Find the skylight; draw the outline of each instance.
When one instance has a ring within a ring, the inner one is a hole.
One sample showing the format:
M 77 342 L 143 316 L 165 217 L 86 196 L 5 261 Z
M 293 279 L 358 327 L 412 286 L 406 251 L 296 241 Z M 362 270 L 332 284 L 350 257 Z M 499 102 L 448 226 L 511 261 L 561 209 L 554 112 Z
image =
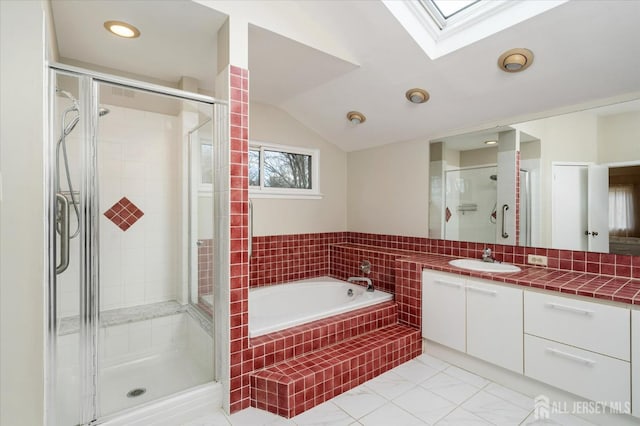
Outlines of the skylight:
M 434 18 L 439 23 L 443 24 L 439 26 L 444 28 L 446 21 L 458 13 L 479 2 L 481 0 L 419 0 L 422 5 L 429 13 L 436 14 Z
M 569 1 L 563 0 L 528 1 L 502 0 L 409 0 L 404 1 L 392 0 L 382 0 L 383 3 L 427 54 L 430 58 L 434 59 L 461 48 L 547 11 Z

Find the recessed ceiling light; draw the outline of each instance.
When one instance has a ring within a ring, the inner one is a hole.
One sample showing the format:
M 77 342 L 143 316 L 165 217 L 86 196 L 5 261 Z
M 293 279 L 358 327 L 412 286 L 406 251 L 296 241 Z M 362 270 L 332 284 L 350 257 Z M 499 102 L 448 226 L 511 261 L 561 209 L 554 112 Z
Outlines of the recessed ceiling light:
M 414 88 L 407 91 L 405 95 L 408 100 L 413 103 L 418 104 L 424 103 L 428 101 L 430 97 L 429 93 L 423 89 L 418 88 Z
M 498 65 L 501 70 L 512 73 L 522 71 L 529 67 L 533 61 L 533 52 L 524 48 L 514 48 L 516 49 L 511 49 L 503 53 L 498 60 Z
M 498 141 L 494 140 L 488 140 L 483 142 L 485 143 L 483 144 L 490 145 L 494 145 L 498 144 Z
M 366 119 L 365 115 L 357 111 L 351 111 L 347 113 L 347 119 L 353 124 L 359 124 L 363 123 L 367 120 Z
M 140 31 L 134 26 L 125 22 L 119 21 L 107 21 L 103 23 L 106 30 L 120 37 L 127 38 L 136 38 L 140 36 Z

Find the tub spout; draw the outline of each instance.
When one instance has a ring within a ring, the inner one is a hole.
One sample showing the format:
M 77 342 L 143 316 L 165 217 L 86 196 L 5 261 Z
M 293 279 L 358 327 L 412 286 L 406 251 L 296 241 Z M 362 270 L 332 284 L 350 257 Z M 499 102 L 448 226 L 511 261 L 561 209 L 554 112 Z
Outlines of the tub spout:
M 352 283 L 359 282 L 363 282 L 367 284 L 367 286 L 366 291 L 371 292 L 375 291 L 374 290 L 374 286 L 371 280 L 371 279 L 363 277 L 348 277 L 347 281 Z

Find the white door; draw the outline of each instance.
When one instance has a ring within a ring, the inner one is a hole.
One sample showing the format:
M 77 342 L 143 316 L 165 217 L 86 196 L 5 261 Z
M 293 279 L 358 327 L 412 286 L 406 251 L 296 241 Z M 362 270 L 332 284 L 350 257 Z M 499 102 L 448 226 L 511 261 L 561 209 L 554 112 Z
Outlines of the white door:
M 588 247 L 588 240 L 584 233 L 588 227 L 588 165 L 553 165 L 552 182 L 552 248 L 586 251 Z
M 588 225 L 587 231 L 588 251 L 609 253 L 609 231 L 608 214 L 609 210 L 608 206 L 609 176 L 608 167 L 599 165 L 590 165 L 588 168 Z

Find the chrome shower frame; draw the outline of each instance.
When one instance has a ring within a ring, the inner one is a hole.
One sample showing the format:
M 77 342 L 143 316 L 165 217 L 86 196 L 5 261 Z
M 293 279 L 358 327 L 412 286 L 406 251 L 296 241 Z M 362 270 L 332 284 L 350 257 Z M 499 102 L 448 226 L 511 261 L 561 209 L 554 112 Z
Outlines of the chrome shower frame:
M 46 299 L 45 312 L 46 323 L 45 396 L 45 416 L 47 425 L 55 424 L 56 366 L 56 352 L 58 321 L 57 312 L 57 261 L 58 249 L 57 222 L 58 212 L 57 181 L 59 173 L 56 157 L 57 124 L 54 118 L 56 91 L 55 83 L 56 75 L 66 75 L 78 78 L 80 85 L 80 95 L 78 100 L 82 133 L 82 165 L 78 202 L 81 206 L 79 215 L 80 313 L 80 355 L 81 381 L 80 420 L 83 426 L 106 420 L 111 416 L 100 418 L 99 407 L 98 367 L 99 285 L 99 229 L 97 155 L 97 131 L 99 115 L 104 115 L 98 104 L 98 87 L 103 83 L 169 96 L 179 99 L 205 103 L 214 106 L 227 103 L 207 96 L 101 73 L 63 64 L 49 64 L 48 81 L 49 143 L 45 144 L 45 200 L 47 219 L 45 226 L 46 244 L 49 250 L 45 260 L 47 281 L 45 287 Z

